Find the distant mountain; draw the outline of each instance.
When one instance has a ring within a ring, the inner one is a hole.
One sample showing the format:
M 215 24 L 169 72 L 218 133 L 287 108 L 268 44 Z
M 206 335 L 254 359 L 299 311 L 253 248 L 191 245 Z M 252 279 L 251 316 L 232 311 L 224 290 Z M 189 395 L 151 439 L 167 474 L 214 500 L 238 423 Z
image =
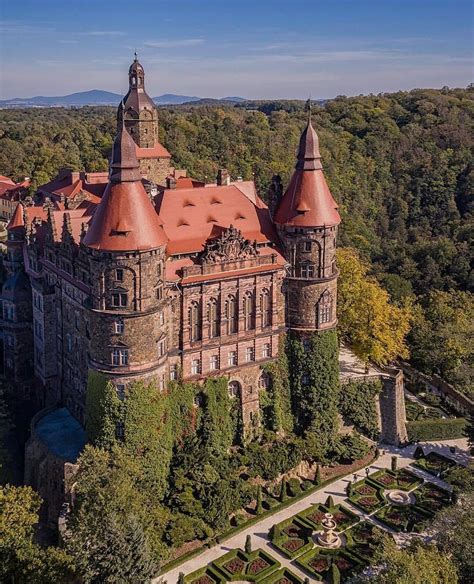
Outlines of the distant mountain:
M 88 91 L 75 93 L 63 96 L 37 96 L 29 98 L 13 98 L 5 100 L 0 100 L 0 108 L 11 107 L 77 107 L 89 105 L 118 105 L 123 95 L 96 89 Z M 195 96 L 189 96 L 174 94 L 166 94 L 152 98 L 157 105 L 180 105 L 184 103 L 191 103 L 198 102 L 208 99 Z M 226 97 L 219 99 L 212 99 L 216 102 L 222 101 L 235 103 L 247 101 L 240 97 Z
M 122 96 L 115 93 L 99 90 L 92 90 L 88 91 L 75 93 L 64 96 L 37 96 L 29 98 L 16 98 L 0 101 L 0 107 L 43 107 L 66 106 L 105 105 L 114 105 L 118 104 Z

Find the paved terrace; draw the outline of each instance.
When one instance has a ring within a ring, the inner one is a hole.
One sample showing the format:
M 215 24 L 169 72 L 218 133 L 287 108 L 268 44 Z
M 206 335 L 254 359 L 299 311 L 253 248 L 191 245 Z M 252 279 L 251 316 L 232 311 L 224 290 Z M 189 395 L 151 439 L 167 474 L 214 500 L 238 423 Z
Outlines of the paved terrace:
M 345 501 L 346 497 L 346 486 L 354 477 L 350 474 L 303 498 L 279 512 L 267 517 L 263 517 L 261 521 L 231 537 L 220 544 L 206 550 L 196 557 L 192 558 L 154 580 L 155 584 L 163 583 L 176 584 L 180 573 L 189 574 L 213 561 L 232 549 L 237 548 L 244 548 L 247 535 L 251 535 L 252 549 L 262 548 L 269 553 L 279 561 L 283 567 L 288 567 L 294 573 L 304 580 L 308 575 L 298 568 L 295 561 L 289 560 L 276 549 L 272 547 L 268 538 L 268 532 L 272 526 L 306 509 L 310 506 L 317 503 L 324 503 L 328 495 L 332 495 L 335 503 L 342 503 L 363 519 L 368 519 L 381 526 L 377 521 Z M 421 443 L 426 454 L 431 451 L 435 451 L 455 460 L 459 464 L 467 465 L 470 458 L 468 452 L 466 438 L 435 443 Z M 403 448 L 393 447 L 388 447 L 375 463 L 369 466 L 371 473 L 381 469 L 389 469 L 391 465 L 391 455 L 398 454 L 398 468 L 404 468 L 414 461 L 413 454 L 418 444 L 413 444 Z M 414 467 L 413 472 L 419 476 L 450 490 L 447 484 L 443 481 Z M 360 479 L 365 478 L 365 467 L 357 472 Z M 450 450 L 451 446 L 456 446 L 456 453 L 452 454 Z M 385 531 L 391 531 L 384 526 Z

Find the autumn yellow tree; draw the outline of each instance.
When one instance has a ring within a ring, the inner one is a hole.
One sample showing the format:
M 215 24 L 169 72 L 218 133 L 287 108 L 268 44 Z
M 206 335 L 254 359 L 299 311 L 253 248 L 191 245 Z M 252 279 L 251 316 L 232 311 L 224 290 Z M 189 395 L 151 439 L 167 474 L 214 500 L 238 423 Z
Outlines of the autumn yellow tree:
M 390 303 L 389 295 L 374 278 L 368 275 L 369 269 L 359 256 L 356 250 L 349 248 L 340 248 L 337 257 L 340 273 L 338 288 L 338 309 L 339 329 L 342 337 L 348 340 L 356 355 L 367 365 L 370 360 L 381 365 L 388 363 L 397 357 L 408 357 L 408 350 L 405 340 L 410 328 L 412 317 L 411 305 L 407 301 L 402 307 Z

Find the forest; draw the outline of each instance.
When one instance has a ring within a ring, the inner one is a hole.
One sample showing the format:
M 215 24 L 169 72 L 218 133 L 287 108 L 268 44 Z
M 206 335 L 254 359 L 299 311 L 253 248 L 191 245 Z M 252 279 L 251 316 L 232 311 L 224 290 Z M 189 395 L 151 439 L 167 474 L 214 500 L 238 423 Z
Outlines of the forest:
M 427 373 L 435 372 L 465 391 L 472 392 L 472 364 L 473 303 L 472 298 L 473 208 L 474 87 L 464 89 L 418 90 L 388 94 L 336 98 L 324 104 L 313 104 L 312 120 L 319 136 L 325 174 L 342 216 L 339 246 L 355 248 L 395 303 L 412 303 L 413 321 L 408 339 L 412 362 Z M 278 101 L 274 102 L 246 102 L 237 106 L 180 106 L 159 109 L 161 141 L 172 154 L 175 167 L 187 169 L 190 176 L 211 181 L 220 167 L 227 167 L 233 178 L 254 179 L 261 196 L 265 199 L 273 175 L 280 175 L 285 186 L 294 166 L 297 142 L 307 116 L 303 101 Z M 0 173 L 16 179 L 31 176 L 33 188 L 49 180 L 63 167 L 91 171 L 106 170 L 115 128 L 115 109 L 103 107 L 0 110 Z

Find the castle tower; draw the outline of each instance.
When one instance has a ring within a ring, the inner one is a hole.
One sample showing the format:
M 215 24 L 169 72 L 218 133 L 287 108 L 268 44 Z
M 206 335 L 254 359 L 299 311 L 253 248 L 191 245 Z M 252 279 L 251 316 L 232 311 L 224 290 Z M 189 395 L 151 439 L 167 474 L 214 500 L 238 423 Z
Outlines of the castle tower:
M 89 255 L 91 282 L 91 302 L 89 318 L 90 335 L 89 368 L 101 372 L 115 383 L 119 391 L 128 381 L 141 379 L 149 381 L 156 381 L 159 388 L 163 388 L 167 377 L 168 329 L 167 303 L 164 287 L 165 251 L 167 239 L 160 220 L 147 195 L 142 183 L 133 140 L 123 125 L 113 146 L 109 183 L 81 242 L 81 247 Z
M 274 218 L 285 252 L 286 258 L 290 265 L 286 283 L 286 312 L 287 326 L 294 331 L 302 334 L 335 328 L 337 320 L 336 311 L 337 291 L 336 244 L 337 229 L 340 219 L 336 204 L 329 190 L 323 173 L 318 138 L 309 118 L 300 139 L 296 166 L 290 182 L 279 204 Z
M 3 362 L 5 374 L 14 384 L 15 398 L 28 398 L 33 381 L 33 367 L 32 294 L 30 281 L 25 271 L 23 255 L 23 247 L 25 242 L 26 230 L 23 205 L 19 202 L 7 227 L 8 236 L 7 245 L 7 257 L 4 263 L 7 273 L 7 278 L 3 286 L 1 295 L 3 307 L 1 326 L 3 333 Z
M 129 69 L 129 90 L 118 107 L 117 116 L 117 128 L 119 132 L 123 123 L 137 146 L 136 153 L 140 166 L 140 171 L 143 177 L 159 185 L 164 185 L 166 178 L 170 173 L 170 153 L 159 143 L 158 113 L 154 103 L 145 90 L 145 76 L 144 67 L 139 63 L 136 53 L 135 58 Z

